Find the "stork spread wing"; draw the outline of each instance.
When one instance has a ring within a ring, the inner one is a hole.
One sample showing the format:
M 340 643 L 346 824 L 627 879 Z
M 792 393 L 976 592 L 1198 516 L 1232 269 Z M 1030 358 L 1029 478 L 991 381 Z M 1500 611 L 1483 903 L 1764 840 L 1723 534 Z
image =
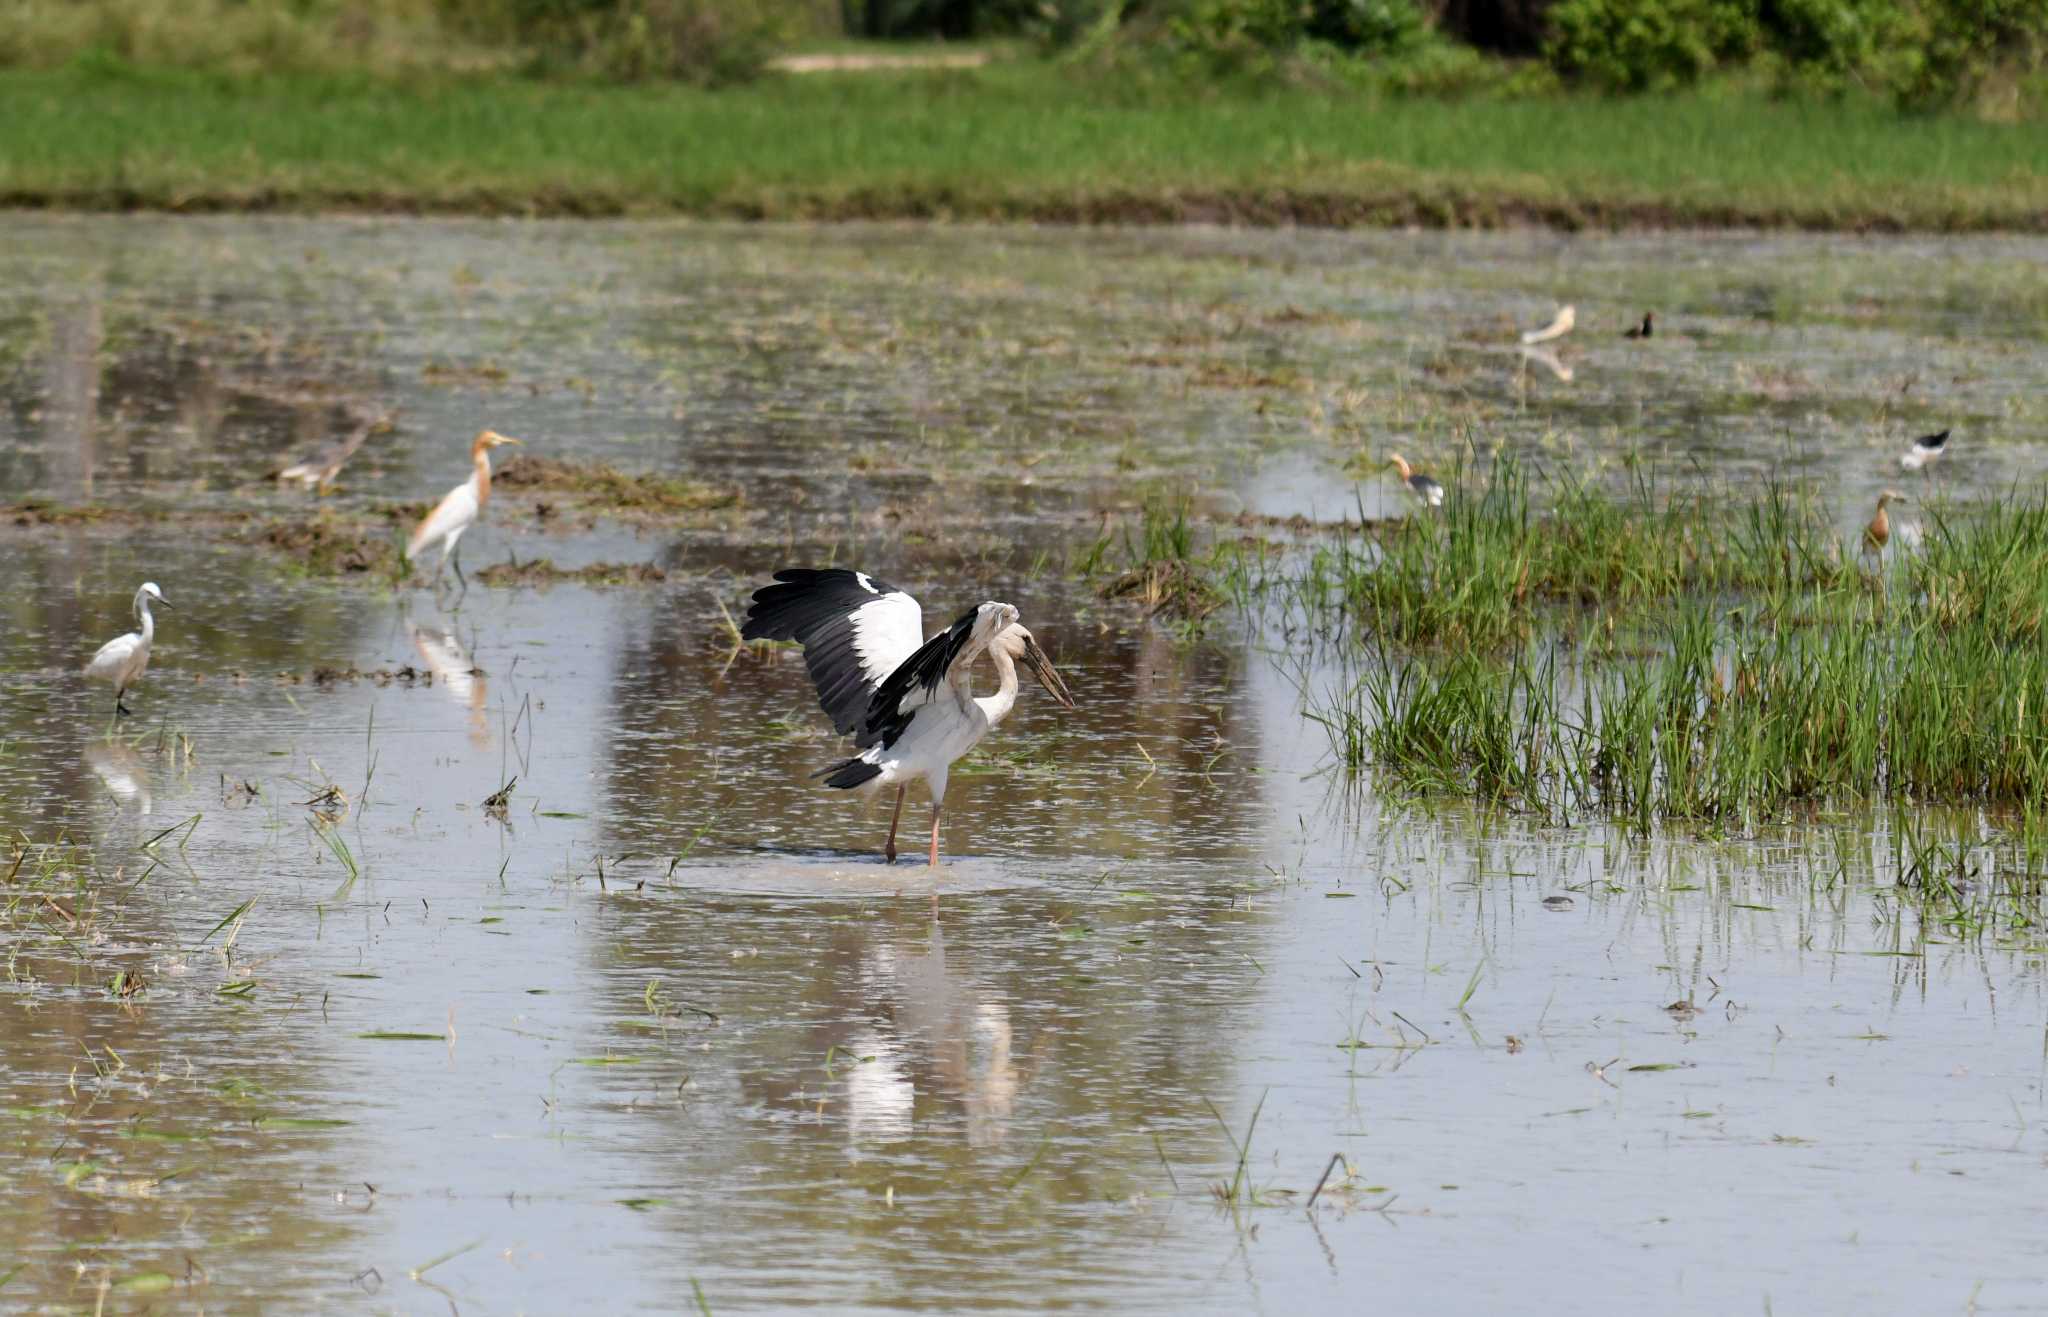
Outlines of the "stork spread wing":
M 803 644 L 806 665 L 821 704 L 839 735 L 853 734 L 864 726 L 871 700 L 880 686 L 909 658 L 919 651 L 924 636 L 921 608 L 909 593 L 855 571 L 840 569 L 785 569 L 774 574 L 778 583 L 756 591 L 741 633 L 744 639 L 793 640 Z
M 931 638 L 887 675 L 869 700 L 855 744 L 864 748 L 879 743 L 886 747 L 893 745 L 916 710 L 927 702 L 972 640 L 975 625 L 983 609 L 997 606 L 985 603 L 967 611 L 949 627 Z

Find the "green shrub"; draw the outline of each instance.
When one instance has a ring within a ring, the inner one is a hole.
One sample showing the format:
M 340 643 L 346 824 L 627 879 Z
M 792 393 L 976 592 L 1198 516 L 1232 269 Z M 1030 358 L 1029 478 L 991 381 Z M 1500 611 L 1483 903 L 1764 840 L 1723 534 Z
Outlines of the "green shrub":
M 1552 65 L 1566 78 L 1614 90 L 1635 91 L 1663 90 L 1693 82 L 1725 61 L 1745 59 L 1760 47 L 1762 34 L 1757 0 L 1562 0 L 1548 12 L 1553 31 L 1545 51 Z
M 1903 69 L 1894 81 L 1894 95 L 1903 109 L 1936 110 L 1972 98 L 1992 79 L 2005 74 L 2022 80 L 2039 75 L 2048 65 L 2048 0 L 1924 0 L 1907 25 L 1907 39 L 1901 50 Z
M 2023 79 L 2041 70 L 2048 55 L 2048 0 L 1559 0 L 1546 13 L 1550 33 L 1544 50 L 1551 67 L 1568 80 L 1619 91 L 1663 90 L 1690 83 L 1718 69 L 1758 62 L 1792 86 L 1833 92 L 1858 87 L 1892 96 L 1905 108 L 1937 108 L 1968 99 L 1988 82 L 2005 75 Z

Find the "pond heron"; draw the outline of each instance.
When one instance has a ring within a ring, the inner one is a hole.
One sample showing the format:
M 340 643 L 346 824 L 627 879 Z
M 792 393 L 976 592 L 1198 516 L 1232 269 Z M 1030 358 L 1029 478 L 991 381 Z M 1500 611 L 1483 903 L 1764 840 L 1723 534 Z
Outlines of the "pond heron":
M 922 778 L 933 799 L 928 865 L 937 866 L 941 808 L 950 766 L 1013 711 L 1018 692 L 1017 664 L 1021 663 L 1064 708 L 1075 707 L 1065 684 L 1011 605 L 993 601 L 979 604 L 926 641 L 921 606 L 908 592 L 851 569 L 787 569 L 775 572 L 775 584 L 757 590 L 741 633 L 746 640 L 799 641 L 819 702 L 840 735 L 853 737 L 857 754 L 816 773 L 829 787 L 873 792 L 893 784 L 896 795 L 884 857 L 891 863 L 908 783 Z M 999 685 L 993 695 L 974 697 L 970 688 L 970 668 L 985 651 L 995 665 Z
M 1866 552 L 1875 555 L 1881 555 L 1892 534 L 1892 528 L 1887 509 L 1890 504 L 1908 502 L 1907 497 L 1898 491 L 1886 490 L 1880 494 L 1874 515 L 1864 529 L 1863 542 Z

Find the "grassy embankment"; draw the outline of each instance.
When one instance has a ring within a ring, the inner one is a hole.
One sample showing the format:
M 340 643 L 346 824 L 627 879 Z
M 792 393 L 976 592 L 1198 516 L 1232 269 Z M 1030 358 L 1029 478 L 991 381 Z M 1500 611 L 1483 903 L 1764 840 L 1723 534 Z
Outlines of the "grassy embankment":
M 1123 96 L 1059 66 L 1028 60 L 969 71 L 777 76 L 721 91 L 655 84 L 612 86 L 493 75 L 394 82 L 327 74 L 272 78 L 148 71 L 89 61 L 57 70 L 0 72 L 0 204 L 108 209 L 325 209 L 585 215 L 650 214 L 774 218 L 923 217 L 1346 224 L 1777 225 L 1841 229 L 2048 230 L 2048 170 L 2042 167 L 2039 124 L 1903 116 L 1876 102 L 1780 102 L 1730 93 L 1632 99 L 1448 100 L 1292 89 Z

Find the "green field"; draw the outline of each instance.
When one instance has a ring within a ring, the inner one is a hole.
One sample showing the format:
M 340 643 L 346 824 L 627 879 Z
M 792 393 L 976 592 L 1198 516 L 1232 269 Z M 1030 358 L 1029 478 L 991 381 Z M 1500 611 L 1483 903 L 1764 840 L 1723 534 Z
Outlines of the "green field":
M 921 217 L 1344 224 L 1740 225 L 1939 230 L 2048 229 L 2048 185 L 2038 123 L 1998 124 L 1963 116 L 1908 117 L 1874 101 L 1777 101 L 1728 91 L 1654 98 L 1442 99 L 1304 89 L 1131 93 L 1054 64 L 1026 61 L 970 71 L 775 76 L 724 90 L 485 77 L 397 82 L 330 76 L 248 78 L 94 65 L 0 73 L 0 204 L 83 208 L 365 210 L 592 215 L 663 214 L 773 218 Z

